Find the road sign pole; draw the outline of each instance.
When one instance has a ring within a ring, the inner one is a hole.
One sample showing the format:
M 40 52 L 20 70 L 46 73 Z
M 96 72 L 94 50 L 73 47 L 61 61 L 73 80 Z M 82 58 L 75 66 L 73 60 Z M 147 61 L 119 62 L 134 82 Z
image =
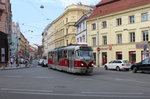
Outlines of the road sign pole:
M 100 67 L 100 51 L 99 38 L 99 26 L 98 17 L 96 21 L 97 34 L 97 44 L 99 51 L 97 51 L 98 53 L 98 67 Z

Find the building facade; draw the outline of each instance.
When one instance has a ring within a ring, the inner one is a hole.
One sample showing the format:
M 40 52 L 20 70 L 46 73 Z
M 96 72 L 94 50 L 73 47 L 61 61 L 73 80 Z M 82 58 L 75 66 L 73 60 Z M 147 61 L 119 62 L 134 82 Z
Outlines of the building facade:
M 47 51 L 56 47 L 65 46 L 70 45 L 68 44 L 73 44 L 77 43 L 75 41 L 76 28 L 74 26 L 75 22 L 77 22 L 81 17 L 82 16 L 86 13 L 90 11 L 92 8 L 89 6 L 84 5 L 80 4 L 74 5 L 76 4 L 73 4 L 67 7 L 66 8 L 63 14 L 60 16 L 55 20 L 48 26 L 49 28 L 47 30 L 47 34 L 45 31 L 42 36 L 47 35 L 47 42 L 46 40 L 45 42 L 46 38 L 43 39 L 43 43 L 44 42 L 48 44 L 47 47 L 48 45 L 48 50 L 45 50 L 44 48 L 44 53 L 48 53 Z M 45 44 L 43 44 L 43 45 L 45 49 Z
M 91 13 L 90 12 L 86 14 L 81 17 L 75 24 L 76 28 L 77 28 L 76 31 L 76 44 L 87 44 L 87 25 L 86 20 L 90 15 Z
M 20 35 L 19 40 L 20 38 L 19 42 L 20 40 L 20 48 L 19 52 L 21 53 L 20 56 L 20 57 L 25 58 L 29 58 L 29 51 L 30 47 L 29 49 L 30 45 L 29 47 L 29 42 L 21 32 Z
M 0 0 L 0 66 L 2 62 L 3 63 L 8 63 L 9 53 L 10 50 L 9 49 L 10 38 L 11 30 L 11 23 L 12 21 L 11 16 L 12 18 L 11 7 L 10 0 Z
M 103 0 L 97 4 L 95 9 L 92 14 L 87 21 L 88 37 L 88 42 L 92 47 L 93 45 L 94 53 L 96 53 L 98 58 L 98 55 L 101 57 L 99 58 L 100 64 L 104 64 L 112 60 L 119 59 L 128 60 L 132 63 L 138 62 L 144 59 L 145 58 L 149 57 L 149 52 L 148 48 L 150 39 L 150 0 Z M 98 53 L 97 50 L 98 46 L 100 46 L 100 55 Z M 97 62 L 98 62 L 98 59 L 97 60 L 96 58 Z
M 19 42 L 20 39 L 19 40 L 20 35 L 20 28 L 18 23 L 14 23 L 13 21 L 12 26 L 12 31 L 10 41 L 11 41 L 10 44 L 10 57 L 17 57 L 18 56 L 18 52 L 20 49 L 20 45 L 19 47 L 20 43 L 20 40 Z

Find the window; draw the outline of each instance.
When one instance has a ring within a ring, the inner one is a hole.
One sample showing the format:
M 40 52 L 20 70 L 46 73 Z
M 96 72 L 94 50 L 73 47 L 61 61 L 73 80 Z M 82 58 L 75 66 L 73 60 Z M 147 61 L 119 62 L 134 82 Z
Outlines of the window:
M 66 34 L 68 34 L 68 29 L 66 29 Z
M 148 13 L 142 13 L 141 16 L 142 20 L 141 18 L 142 21 L 147 21 L 148 19 Z
M 66 23 L 68 23 L 68 18 L 66 18 Z
M 79 43 L 79 38 L 77 38 L 77 42 Z
M 107 45 L 107 36 L 103 36 L 103 44 L 106 45 Z
M 83 30 L 85 30 L 85 20 L 83 23 Z
M 107 28 L 107 23 L 108 22 L 104 21 L 102 23 L 102 28 Z
M 149 64 L 149 59 L 146 59 L 142 61 L 142 64 Z
M 130 35 L 130 42 L 135 42 L 135 32 L 131 32 Z
M 122 52 L 116 52 L 116 59 L 118 60 L 122 60 Z
M 96 37 L 94 37 L 92 38 L 93 44 L 91 45 L 96 46 Z
M 134 23 L 135 22 L 135 18 L 133 14 L 132 16 L 129 16 L 129 23 Z
M 87 42 L 85 40 L 85 35 L 83 35 L 83 42 Z
M 96 23 L 92 24 L 92 30 L 96 30 L 96 24 L 94 24 Z
M 5 0 L 0 0 L 2 2 L 0 3 L 5 3 Z
M 80 42 L 82 42 L 82 37 L 80 37 Z
M 117 26 L 123 25 L 122 24 L 122 20 L 123 19 L 119 18 L 117 20 L 116 18 Z
M 117 43 L 120 44 L 122 43 L 122 34 L 117 34 Z
M 144 30 L 146 31 L 142 31 L 143 37 L 143 41 L 148 41 L 149 40 L 148 35 L 149 37 L 148 32 L 148 30 Z

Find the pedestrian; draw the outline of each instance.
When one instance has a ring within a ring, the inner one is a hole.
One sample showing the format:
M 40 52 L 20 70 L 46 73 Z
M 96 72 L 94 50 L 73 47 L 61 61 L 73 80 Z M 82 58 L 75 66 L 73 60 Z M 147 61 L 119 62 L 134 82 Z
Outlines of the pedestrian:
M 26 57 L 25 62 L 25 67 L 29 66 L 28 65 L 28 59 Z
M 12 56 L 10 59 L 11 66 L 12 66 L 14 62 L 14 58 Z
M 20 66 L 19 65 L 18 56 L 16 59 L 16 67 Z

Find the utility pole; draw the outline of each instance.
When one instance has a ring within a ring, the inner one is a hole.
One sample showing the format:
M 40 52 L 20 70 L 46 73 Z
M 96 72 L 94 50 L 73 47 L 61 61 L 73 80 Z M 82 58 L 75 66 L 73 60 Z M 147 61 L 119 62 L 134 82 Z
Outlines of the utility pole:
M 99 38 L 99 22 L 97 17 L 96 22 L 97 34 L 97 46 L 98 58 L 98 67 L 100 67 L 100 51 Z

